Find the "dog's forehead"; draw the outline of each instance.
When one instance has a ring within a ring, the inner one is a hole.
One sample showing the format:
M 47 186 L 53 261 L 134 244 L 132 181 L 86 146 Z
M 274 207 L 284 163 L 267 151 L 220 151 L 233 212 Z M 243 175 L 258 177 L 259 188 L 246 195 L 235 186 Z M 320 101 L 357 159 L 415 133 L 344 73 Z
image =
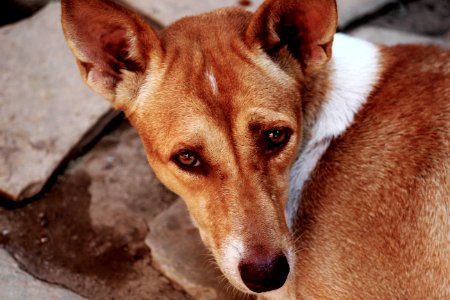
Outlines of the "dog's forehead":
M 183 18 L 174 23 L 162 31 L 160 35 L 163 48 L 179 45 L 200 43 L 205 44 L 211 42 L 222 40 L 228 40 L 235 36 L 239 36 L 243 40 L 247 28 L 253 14 L 243 9 L 235 8 L 225 8 L 195 16 Z
M 167 56 L 167 66 L 162 80 L 151 96 L 151 100 L 147 101 L 149 110 L 170 112 L 170 115 L 179 119 L 190 118 L 195 115 L 213 115 L 216 121 L 223 120 L 231 123 L 240 115 L 244 115 L 248 112 L 258 109 L 291 115 L 296 112 L 300 102 L 298 84 L 267 57 L 244 53 L 249 50 L 236 48 L 226 53 L 210 52 L 190 48 L 183 52 L 175 52 Z
M 178 138 L 199 128 L 228 128 L 233 130 L 237 119 L 244 120 L 238 124 L 246 126 L 253 112 L 257 110 L 282 114 L 293 120 L 297 117 L 296 112 L 300 113 L 298 108 L 299 102 L 298 87 L 294 80 L 279 68 L 264 52 L 250 48 L 243 42 L 243 35 L 251 14 L 241 10 L 227 9 L 197 17 L 188 18 L 173 25 L 161 34 L 165 53 L 162 63 L 162 74 L 158 85 L 152 88 L 136 115 L 140 123 L 145 122 L 145 125 L 138 126 L 153 134 L 162 133 L 175 133 L 164 138 Z M 210 123 L 219 125 L 211 127 Z
M 165 51 L 163 63 L 164 67 L 164 75 L 158 92 L 169 94 L 166 98 L 178 97 L 177 102 L 188 102 L 192 105 L 197 100 L 201 106 L 207 104 L 212 108 L 220 107 L 222 112 L 233 107 L 247 106 L 260 106 L 280 110 L 278 99 L 288 100 L 287 94 L 299 91 L 296 82 L 284 72 L 280 68 L 271 58 L 258 47 L 253 47 L 246 44 L 244 40 L 245 32 L 251 18 L 251 13 L 241 9 L 223 9 L 211 13 L 183 19 L 177 22 L 161 33 L 162 44 Z

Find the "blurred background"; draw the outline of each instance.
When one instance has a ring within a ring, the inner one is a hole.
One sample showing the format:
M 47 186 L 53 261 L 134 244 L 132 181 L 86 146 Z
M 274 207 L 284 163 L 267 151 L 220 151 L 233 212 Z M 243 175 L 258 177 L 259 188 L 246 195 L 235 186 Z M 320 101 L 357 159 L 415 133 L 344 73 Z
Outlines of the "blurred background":
M 33 299 L 243 299 L 242 295 L 232 290 L 217 269 L 202 244 L 181 200 L 160 184 L 147 164 L 141 143 L 135 131 L 119 112 L 113 111 L 107 102 L 94 94 L 81 82 L 74 60 L 65 43 L 60 26 L 60 5 L 58 1 L 38 0 L 0 0 L 0 300 Z M 446 48 L 450 48 L 450 0 L 338 0 L 339 31 L 377 43 L 387 44 L 410 43 L 434 44 Z M 123 4 L 137 11 L 158 30 L 183 17 L 225 6 L 241 6 L 253 11 L 263 0 L 122 0 Z

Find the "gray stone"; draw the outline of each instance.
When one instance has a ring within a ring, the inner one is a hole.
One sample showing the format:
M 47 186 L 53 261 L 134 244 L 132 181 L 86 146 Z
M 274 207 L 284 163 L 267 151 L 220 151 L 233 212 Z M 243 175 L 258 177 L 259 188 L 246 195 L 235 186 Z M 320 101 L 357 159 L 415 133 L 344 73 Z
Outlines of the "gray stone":
M 339 17 L 339 26 L 343 27 L 347 25 L 353 21 L 366 15 L 376 12 L 377 10 L 390 3 L 397 2 L 394 0 L 337 0 L 337 4 Z
M 377 27 L 391 28 L 396 30 L 412 32 L 421 35 L 438 37 L 445 34 L 450 28 L 450 0 L 417 0 L 415 1 L 397 1 L 399 4 L 394 6 L 383 14 L 379 15 L 375 18 L 368 21 L 366 25 L 371 25 Z
M 223 7 L 236 6 L 240 5 L 238 0 L 185 0 L 181 1 L 177 0 L 152 1 L 144 0 L 123 0 L 123 2 L 136 9 L 145 15 L 153 19 L 163 26 L 166 26 L 183 17 L 195 15 Z M 245 7 L 251 10 L 253 10 L 259 6 L 264 0 L 252 0 L 250 5 Z
M 198 231 L 193 224 L 184 204 L 181 199 L 170 208 L 157 217 L 150 225 L 150 233 L 146 242 L 152 250 L 152 255 L 155 265 L 162 273 L 185 289 L 193 298 L 202 300 L 225 299 L 242 299 L 240 294 L 235 290 L 230 285 L 215 265 L 211 256 L 201 241 Z
M 233 6 L 238 6 L 241 1 L 233 0 L 184 0 L 182 1 L 176 0 L 154 1 L 142 0 L 124 0 L 125 3 L 158 22 L 161 25 L 166 26 L 183 17 L 194 15 L 222 7 Z M 344 26 L 354 20 L 374 12 L 387 4 L 396 0 L 337 0 L 339 16 L 339 25 Z M 247 8 L 253 11 L 264 1 L 262 0 L 252 0 Z
M 124 121 L 119 127 L 105 137 L 85 156 L 72 163 L 47 194 L 23 207 L 7 210 L 0 207 L 0 242 L 14 257 L 27 272 L 40 279 L 64 286 L 89 299 L 177 300 L 190 298 L 183 292 L 177 289 L 158 271 L 152 266 L 151 249 L 144 243 L 149 230 L 148 225 L 159 214 L 171 205 L 178 198 L 160 184 L 147 164 L 142 145 L 135 130 Z M 47 299 L 45 298 L 22 298 L 26 299 Z
M 69 300 L 81 300 L 86 298 L 77 295 L 72 292 L 55 285 L 50 284 L 39 280 L 33 277 L 21 270 L 15 260 L 4 250 L 0 247 L 0 299 L 5 300 L 41 299 L 52 300 L 62 299 Z
M 31 10 L 35 10 L 45 5 L 52 0 L 12 0 L 16 5 L 27 8 Z
M 14 200 L 20 200 L 36 195 L 63 160 L 81 144 L 85 143 L 104 127 L 114 114 L 106 101 L 95 95 L 83 84 L 72 56 L 64 40 L 60 22 L 60 3 L 51 3 L 32 18 L 0 29 L 0 52 L 2 56 L 0 64 L 0 194 Z
M 406 44 L 433 44 L 448 48 L 450 45 L 450 41 L 444 39 L 428 37 L 406 32 L 394 30 L 375 27 L 368 26 L 364 26 L 352 31 L 348 33 L 351 35 L 363 39 L 367 40 L 374 43 L 387 45 Z

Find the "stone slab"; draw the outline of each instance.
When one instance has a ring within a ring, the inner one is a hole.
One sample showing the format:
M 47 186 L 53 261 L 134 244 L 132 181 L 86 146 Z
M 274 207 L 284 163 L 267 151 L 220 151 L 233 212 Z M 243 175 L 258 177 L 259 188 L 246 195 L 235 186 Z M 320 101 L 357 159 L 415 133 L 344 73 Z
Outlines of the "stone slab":
M 46 195 L 40 196 L 34 201 L 24 206 L 21 202 L 8 209 L 2 208 L 0 198 L 0 245 L 7 249 L 25 270 L 37 278 L 63 286 L 89 299 L 101 300 L 120 299 L 147 300 L 176 300 L 191 299 L 186 293 L 175 287 L 171 282 L 152 266 L 151 249 L 144 243 L 149 230 L 148 224 L 158 215 L 172 204 L 178 198 L 160 184 L 148 165 L 140 140 L 136 132 L 127 122 L 123 121 L 118 127 L 104 137 L 83 157 L 71 163 L 65 173 L 61 175 Z M 47 299 L 45 298 L 22 298 L 26 299 Z
M 2 56 L 0 65 L 0 193 L 13 200 L 20 200 L 34 196 L 39 192 L 57 167 L 79 144 L 85 142 L 84 137 L 93 137 L 92 132 L 100 130 L 114 115 L 108 103 L 100 97 L 93 94 L 82 82 L 74 60 L 64 40 L 60 22 L 60 3 L 51 3 L 35 15 L 27 20 L 0 28 L 0 52 Z
M 354 21 L 367 15 L 374 13 L 378 10 L 390 3 L 396 2 L 396 0 L 337 0 L 337 4 L 339 17 L 339 26 L 344 27 L 353 21 Z
M 183 17 L 190 16 L 209 11 L 219 8 L 233 6 L 241 6 L 253 11 L 264 1 L 262 0 L 241 1 L 235 0 L 184 0 L 182 1 L 176 0 L 154 1 L 142 0 L 121 0 L 126 4 L 136 9 L 145 15 L 153 19 L 163 26 L 166 26 Z M 337 0 L 339 15 L 339 25 L 344 26 L 351 22 L 366 15 L 374 12 L 387 4 L 396 0 Z M 245 3 L 249 5 L 241 5 Z
M 162 273 L 185 289 L 194 299 L 203 300 L 249 299 L 239 293 L 229 284 L 213 261 L 212 257 L 201 241 L 198 231 L 193 224 L 185 205 L 181 199 L 171 207 L 159 215 L 150 225 L 150 233 L 147 238 L 146 242 L 152 250 L 152 255 L 155 265 L 160 269 Z
M 33 277 L 20 269 L 17 263 L 4 249 L 0 248 L 0 299 L 5 300 L 41 299 L 52 300 L 64 299 L 67 300 L 81 300 L 86 299 L 58 286 L 41 281 Z
M 440 38 L 434 38 L 415 34 L 401 31 L 376 27 L 368 26 L 363 26 L 359 28 L 348 33 L 356 37 L 367 40 L 373 43 L 388 45 L 388 46 L 400 44 L 432 44 L 440 46 L 446 48 L 450 48 L 450 42 L 448 39 Z
M 223 7 L 238 6 L 243 6 L 238 3 L 243 2 L 249 2 L 249 5 L 244 7 L 254 11 L 264 0 L 241 1 L 235 0 L 170 0 L 159 1 L 137 0 L 121 0 L 126 4 L 136 9 L 146 16 L 150 17 L 163 26 L 167 26 L 179 19 L 183 17 L 195 15 Z
M 395 29 L 403 31 L 413 32 L 417 34 L 437 37 L 443 35 L 450 30 L 450 0 L 416 0 L 414 1 L 396 1 L 400 4 L 394 6 L 389 10 L 373 19 L 369 20 L 369 24 L 377 27 L 381 27 Z

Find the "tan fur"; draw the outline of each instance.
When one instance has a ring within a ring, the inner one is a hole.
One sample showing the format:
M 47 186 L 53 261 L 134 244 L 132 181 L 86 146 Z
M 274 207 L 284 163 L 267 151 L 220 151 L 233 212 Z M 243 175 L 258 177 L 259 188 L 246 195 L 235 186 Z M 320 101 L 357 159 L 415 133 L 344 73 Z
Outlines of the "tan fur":
M 291 298 L 340 299 L 354 298 L 363 299 L 443 299 L 450 297 L 449 155 L 450 151 L 449 54 L 433 48 L 404 46 L 383 49 L 383 72 L 381 81 L 349 130 L 332 142 L 305 188 L 293 236 L 288 230 L 284 214 L 288 190 L 290 167 L 297 156 L 302 140 L 306 139 L 330 88 L 328 63 L 337 19 L 335 1 L 267 1 L 254 15 L 239 9 L 224 9 L 200 16 L 182 19 L 161 32 L 159 36 L 135 15 L 106 1 L 66 0 L 63 4 L 63 27 L 69 44 L 80 66 L 82 77 L 94 90 L 103 95 L 125 112 L 141 137 L 151 166 L 164 184 L 184 199 L 199 228 L 203 241 L 211 250 L 224 273 L 237 288 L 248 291 L 231 273 L 224 258 L 229 238 L 239 238 L 245 245 L 245 256 L 257 251 L 270 252 L 296 252 L 287 284 Z M 113 22 L 122 29 L 105 31 L 127 55 L 118 59 L 120 70 L 107 68 L 110 53 L 92 42 L 96 39 L 85 38 L 87 25 L 76 21 L 74 7 L 91 12 L 101 16 L 99 24 L 109 28 Z M 269 156 L 261 145 L 263 131 L 286 126 L 293 134 L 279 155 Z M 173 161 L 173 156 L 183 149 L 196 150 L 205 167 L 197 173 L 182 171 Z M 307 28 L 294 37 L 277 35 L 293 26 Z M 212 75 L 217 86 L 211 86 Z
M 365 107 L 358 115 L 354 125 L 344 135 L 333 142 L 314 173 L 302 196 L 302 207 L 295 226 L 299 236 L 297 247 L 300 251 L 298 260 L 299 280 L 302 284 L 301 294 L 320 299 L 447 299 L 450 295 L 450 215 L 450 121 L 450 78 L 447 74 L 450 70 L 450 54 L 431 47 L 419 46 L 398 46 L 382 50 L 385 62 L 382 80 Z

